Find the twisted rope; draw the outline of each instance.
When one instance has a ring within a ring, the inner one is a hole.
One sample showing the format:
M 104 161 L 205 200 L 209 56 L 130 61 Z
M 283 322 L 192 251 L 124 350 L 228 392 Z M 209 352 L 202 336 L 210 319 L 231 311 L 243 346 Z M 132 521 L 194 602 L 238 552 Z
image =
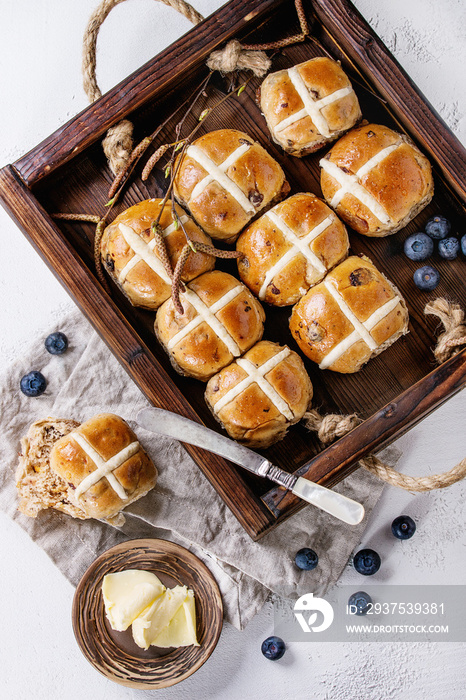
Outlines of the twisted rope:
M 261 45 L 242 45 L 236 40 L 230 41 L 223 49 L 212 52 L 207 61 L 207 66 L 212 70 L 217 70 L 223 73 L 229 73 L 235 70 L 250 70 L 258 77 L 264 77 L 271 65 L 271 61 L 263 51 L 270 49 L 276 49 L 302 41 L 309 35 L 308 23 L 302 5 L 302 0 L 294 0 L 302 34 Z M 84 34 L 83 43 L 83 58 L 82 63 L 83 87 L 91 104 L 102 96 L 96 77 L 96 50 L 98 34 L 101 26 L 113 8 L 126 0 L 102 0 L 90 18 Z M 124 119 L 108 130 L 101 144 L 112 172 L 115 176 L 124 169 L 131 155 L 133 147 L 133 125 L 129 120 Z M 204 19 L 186 0 L 158 0 L 177 11 L 195 25 Z
M 96 50 L 98 34 L 101 26 L 113 8 L 126 0 L 103 0 L 91 16 L 85 31 L 83 41 L 83 59 L 82 63 L 83 87 L 91 104 L 102 96 L 96 77 Z M 131 154 L 133 146 L 133 124 L 125 119 L 109 129 L 102 143 L 104 152 L 108 160 L 110 169 L 115 175 L 124 168 Z M 160 0 L 160 1 L 178 11 L 194 24 L 201 22 L 205 18 L 184 0 Z
M 437 316 L 445 328 L 445 332 L 438 336 L 437 344 L 434 350 L 434 354 L 438 362 L 442 363 L 450 357 L 460 352 L 461 348 L 466 345 L 466 327 L 464 324 L 464 312 L 459 305 L 450 302 L 442 298 L 439 298 L 427 304 L 424 313 L 427 315 L 433 315 Z
M 444 473 L 423 477 L 412 477 L 401 473 L 383 463 L 376 455 L 370 454 L 359 460 L 359 464 L 379 478 L 391 485 L 411 491 L 422 492 L 448 487 L 466 477 L 466 458 L 450 470 Z M 459 305 L 449 302 L 441 297 L 426 305 L 424 314 L 437 316 L 444 326 L 445 330 L 438 338 L 434 353 L 440 364 L 459 352 L 461 348 L 466 346 L 466 328 L 464 324 L 464 312 Z M 317 434 L 323 445 L 327 445 L 346 434 L 362 422 L 355 414 L 347 415 L 330 414 L 323 416 L 316 410 L 311 410 L 305 414 L 303 419 L 306 427 Z

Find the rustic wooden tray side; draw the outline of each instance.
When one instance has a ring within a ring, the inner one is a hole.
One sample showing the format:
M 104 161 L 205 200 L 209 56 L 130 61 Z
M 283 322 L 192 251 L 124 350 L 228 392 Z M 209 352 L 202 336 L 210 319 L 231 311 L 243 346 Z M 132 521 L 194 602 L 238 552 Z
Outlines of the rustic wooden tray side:
M 255 43 L 297 33 L 297 22 L 292 0 L 239 0 L 226 5 L 12 165 L 0 171 L 0 197 L 13 218 L 74 299 L 134 381 L 153 404 L 164 407 L 218 429 L 203 400 L 203 384 L 175 374 L 152 332 L 154 314 L 133 308 L 114 288 L 109 296 L 96 279 L 92 257 L 93 226 L 60 221 L 57 225 L 50 216 L 54 211 L 103 211 L 111 178 L 98 141 L 107 128 L 123 117 L 132 117 L 138 138 L 152 132 L 206 73 L 205 58 L 215 48 L 233 36 Z M 394 280 L 408 300 L 411 321 L 409 334 L 354 376 L 319 371 L 310 361 L 306 364 L 315 388 L 316 405 L 323 411 L 357 412 L 366 420 L 356 429 L 323 451 L 316 438 L 300 426 L 294 427 L 287 438 L 263 453 L 271 462 L 331 486 L 353 470 L 362 456 L 387 444 L 460 389 L 466 381 L 466 351 L 434 370 L 432 351 L 436 321 L 423 316 L 424 303 L 434 296 L 414 291 L 412 274 L 417 265 L 400 256 L 404 232 L 379 241 L 351 234 L 352 252 L 369 255 L 376 265 Z M 412 234 L 434 213 L 446 211 L 456 227 L 464 226 L 464 202 L 466 195 L 466 152 L 352 5 L 344 0 L 316 0 L 306 5 L 307 15 L 316 14 L 312 37 L 304 44 L 288 47 L 274 58 L 273 71 L 327 52 L 340 60 L 352 79 L 366 119 L 405 130 L 433 160 L 437 191 L 433 203 L 405 229 Z M 251 537 L 256 540 L 303 505 L 300 501 L 282 489 L 268 490 L 270 483 L 244 473 L 227 461 L 193 447 L 186 448 Z M 227 101 L 203 126 L 204 132 L 227 126 L 242 129 L 258 139 L 283 166 L 294 192 L 309 190 L 319 194 L 319 154 L 300 160 L 285 155 L 271 142 L 253 97 L 260 80 L 253 80 L 240 98 Z M 436 261 L 443 279 L 435 294 L 453 297 L 465 306 L 464 259 L 448 263 Z M 160 196 L 166 185 L 161 164 L 147 184 L 140 182 L 138 172 L 126 191 L 118 211 L 147 197 Z M 290 308 L 267 309 L 266 338 L 296 347 L 286 326 Z M 212 82 L 200 111 L 223 95 L 229 80 L 218 77 Z M 176 120 L 172 120 L 154 146 L 168 141 Z M 235 273 L 235 263 L 223 262 L 216 267 Z

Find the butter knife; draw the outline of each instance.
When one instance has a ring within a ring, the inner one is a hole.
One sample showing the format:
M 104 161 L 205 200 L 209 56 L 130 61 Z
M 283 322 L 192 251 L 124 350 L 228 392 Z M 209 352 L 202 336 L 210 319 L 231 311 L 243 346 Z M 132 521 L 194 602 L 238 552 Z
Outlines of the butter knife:
M 206 427 L 167 410 L 156 408 L 145 408 L 138 413 L 137 418 L 138 424 L 148 431 L 172 438 L 181 442 L 197 446 L 219 455 L 236 464 L 260 476 L 265 477 L 289 490 L 300 498 L 350 525 L 358 525 L 364 517 L 364 507 L 356 501 L 304 478 L 295 476 L 275 466 L 262 456 L 235 441 L 225 437 Z

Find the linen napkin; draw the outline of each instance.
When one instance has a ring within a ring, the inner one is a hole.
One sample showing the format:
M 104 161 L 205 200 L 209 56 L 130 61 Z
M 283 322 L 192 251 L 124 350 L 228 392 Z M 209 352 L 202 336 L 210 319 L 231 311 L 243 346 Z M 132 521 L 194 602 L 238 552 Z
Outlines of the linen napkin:
M 48 354 L 41 339 L 0 378 L 0 405 L 3 442 L 0 465 L 0 507 L 23 528 L 50 557 L 70 582 L 76 585 L 87 568 L 98 555 L 118 542 L 139 537 L 157 537 L 174 541 L 190 549 L 206 563 L 216 578 L 222 593 L 226 619 L 238 628 L 243 628 L 272 592 L 284 597 L 294 598 L 311 591 L 320 596 L 337 581 L 353 550 L 360 540 L 370 513 L 381 493 L 384 484 L 363 469 L 358 470 L 338 485 L 335 489 L 362 502 L 366 510 L 365 520 L 356 527 L 348 526 L 311 506 L 299 512 L 257 542 L 251 540 L 180 443 L 149 433 L 137 426 L 135 418 L 139 410 L 147 406 L 148 402 L 80 312 L 76 310 L 63 319 L 55 330 L 62 330 L 69 338 L 69 348 L 62 356 Z M 113 412 L 127 420 L 156 464 L 159 474 L 157 485 L 149 494 L 127 508 L 125 526 L 117 528 L 96 520 L 81 521 L 52 510 L 41 512 L 35 520 L 17 512 L 17 498 L 14 475 L 18 458 L 20 439 L 35 420 L 48 416 L 84 421 L 100 412 Z M 33 369 L 41 370 L 48 382 L 46 393 L 36 398 L 25 397 L 18 388 L 21 375 Z M 300 571 L 294 563 L 295 552 L 307 545 L 319 554 L 319 565 L 312 571 Z M 384 451 L 384 460 L 394 464 L 400 453 L 393 448 Z

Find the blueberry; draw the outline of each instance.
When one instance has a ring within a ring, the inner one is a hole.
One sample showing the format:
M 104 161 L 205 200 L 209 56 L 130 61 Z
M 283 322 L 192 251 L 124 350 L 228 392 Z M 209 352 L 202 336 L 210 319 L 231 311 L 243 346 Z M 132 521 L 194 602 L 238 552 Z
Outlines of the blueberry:
M 359 591 L 352 594 L 348 601 L 348 605 L 356 607 L 356 612 L 352 611 L 351 612 L 359 616 L 367 614 L 369 609 L 369 605 L 372 603 L 372 599 L 370 595 L 363 591 Z
M 353 565 L 357 572 L 363 575 L 373 575 L 379 570 L 381 563 L 380 556 L 374 550 L 368 549 L 363 549 L 355 554 L 353 560 Z
M 22 377 L 20 383 L 20 388 L 23 394 L 29 397 L 36 397 L 40 395 L 45 391 L 47 384 L 45 377 L 38 371 L 32 371 Z
M 55 355 L 59 355 L 63 354 L 66 350 L 68 346 L 68 340 L 65 334 L 61 332 L 56 332 L 51 334 L 46 338 L 45 343 L 45 347 L 47 351 L 51 354 Z
M 426 260 L 433 252 L 434 244 L 432 239 L 424 233 L 418 232 L 408 237 L 404 243 L 404 251 L 409 260 L 418 261 Z
M 426 265 L 420 268 L 415 271 L 413 276 L 414 282 L 418 288 L 424 291 L 431 291 L 436 288 L 439 282 L 440 277 L 439 273 L 435 268 Z
M 438 246 L 438 251 L 441 257 L 448 260 L 452 260 L 456 258 L 459 252 L 460 245 L 458 240 L 454 237 L 450 237 L 439 241 Z
M 433 217 L 429 219 L 425 227 L 425 231 L 427 235 L 434 239 L 438 240 L 446 238 L 449 234 L 451 229 L 451 223 L 444 217 L 440 215 Z
M 277 660 L 283 657 L 286 648 L 284 641 L 280 638 L 276 636 L 271 636 L 262 642 L 261 649 L 263 655 L 267 658 L 271 660 Z
M 315 551 L 309 548 L 302 548 L 296 553 L 295 557 L 295 561 L 296 565 L 299 569 L 306 570 L 312 570 L 317 567 L 318 561 L 318 556 Z
M 406 515 L 401 515 L 395 519 L 392 523 L 391 527 L 393 535 L 397 538 L 402 540 L 409 539 L 413 536 L 416 530 L 416 525 L 412 518 Z
M 464 234 L 461 239 L 461 248 L 463 255 L 465 255 L 466 257 L 466 234 Z

